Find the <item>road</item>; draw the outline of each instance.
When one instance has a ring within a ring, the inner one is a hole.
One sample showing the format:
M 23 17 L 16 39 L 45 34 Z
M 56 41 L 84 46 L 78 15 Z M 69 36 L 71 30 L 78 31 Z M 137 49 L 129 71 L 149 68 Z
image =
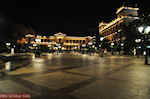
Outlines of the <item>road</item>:
M 75 53 L 63 53 L 58 55 L 54 54 L 46 54 L 38 58 L 35 58 L 34 55 L 27 55 L 17 57 L 11 60 L 11 66 L 16 68 L 9 72 L 2 78 L 0 78 L 0 93 L 30 93 L 32 98 L 33 99 L 150 99 L 149 91 L 150 93 L 150 66 L 143 65 L 144 59 L 141 58 L 127 57 L 120 56 L 102 57 L 86 55 Z

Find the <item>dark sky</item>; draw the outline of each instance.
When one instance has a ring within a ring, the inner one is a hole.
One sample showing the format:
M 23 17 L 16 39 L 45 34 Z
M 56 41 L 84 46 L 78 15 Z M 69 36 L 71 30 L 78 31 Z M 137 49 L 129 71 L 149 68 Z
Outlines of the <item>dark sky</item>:
M 141 10 L 141 12 L 146 13 L 150 13 L 150 9 L 148 1 L 150 0 L 114 0 L 96 0 L 98 1 L 91 0 L 88 2 L 87 0 L 83 1 L 73 0 L 63 0 L 59 1 L 55 0 L 4 0 L 0 2 L 0 26 L 14 25 L 18 24 L 23 25 L 27 27 L 33 28 L 36 32 L 38 34 L 48 35 L 52 35 L 60 31 L 67 34 L 68 35 L 81 36 L 90 35 L 94 35 L 98 34 L 98 26 L 99 22 L 103 20 L 107 22 L 111 21 L 112 20 L 116 17 L 115 13 L 117 9 L 118 8 L 122 6 L 124 1 L 125 1 L 127 5 L 133 5 L 137 3 Z M 1 33 L 1 28 L 0 31 Z

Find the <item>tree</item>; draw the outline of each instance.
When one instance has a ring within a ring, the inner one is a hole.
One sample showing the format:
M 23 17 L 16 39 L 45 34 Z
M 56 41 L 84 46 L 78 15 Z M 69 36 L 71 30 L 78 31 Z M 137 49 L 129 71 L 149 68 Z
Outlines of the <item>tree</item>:
M 141 22 L 141 20 L 135 20 L 127 24 L 123 24 L 122 27 L 122 31 L 126 39 L 125 38 L 124 45 L 124 51 L 127 52 L 131 52 L 136 46 L 135 39 L 142 37 L 141 36 L 141 35 L 138 31 L 138 27 L 140 26 Z
M 35 34 L 35 30 L 33 28 L 24 26 L 24 25 L 19 24 L 15 24 L 14 26 L 13 24 L 11 31 L 12 35 L 11 35 L 13 39 L 17 39 L 15 40 L 20 39 L 23 37 L 25 37 L 23 36 L 29 33 L 31 34 Z

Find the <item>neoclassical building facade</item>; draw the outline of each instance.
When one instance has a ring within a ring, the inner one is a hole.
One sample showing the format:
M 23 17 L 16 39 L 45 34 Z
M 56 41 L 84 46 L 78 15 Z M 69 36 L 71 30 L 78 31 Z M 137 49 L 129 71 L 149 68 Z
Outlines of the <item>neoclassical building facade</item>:
M 103 39 L 109 40 L 110 43 L 115 41 L 116 42 L 122 41 L 125 40 L 125 37 L 121 29 L 122 25 L 125 24 L 126 24 L 134 20 L 139 19 L 138 14 L 138 12 L 139 8 L 127 7 L 123 6 L 119 8 L 116 13 L 117 17 L 117 18 L 109 23 L 107 23 L 103 22 L 99 23 L 99 34 L 105 38 Z
M 36 49 L 40 47 L 48 47 L 53 49 L 56 50 L 59 48 L 61 48 L 63 50 L 67 50 L 80 49 L 82 47 L 87 47 L 89 42 L 92 42 L 93 38 L 94 37 L 89 36 L 85 37 L 67 36 L 67 35 L 60 32 L 56 34 L 53 35 L 55 36 L 51 36 L 47 37 L 48 36 L 33 35 L 29 34 L 24 37 L 20 40 L 17 41 L 18 43 L 22 45 L 26 45 L 29 44 L 31 49 Z

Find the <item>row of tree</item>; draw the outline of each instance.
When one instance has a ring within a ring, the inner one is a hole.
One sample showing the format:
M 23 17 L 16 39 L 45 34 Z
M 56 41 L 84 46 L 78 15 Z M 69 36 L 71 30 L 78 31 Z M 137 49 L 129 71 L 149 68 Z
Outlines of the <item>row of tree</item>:
M 36 31 L 32 28 L 31 27 L 20 24 L 1 24 L 0 27 L 0 36 L 1 34 L 0 39 L 3 40 L 15 40 L 19 39 L 24 36 L 24 35 L 29 33 L 34 34 Z

